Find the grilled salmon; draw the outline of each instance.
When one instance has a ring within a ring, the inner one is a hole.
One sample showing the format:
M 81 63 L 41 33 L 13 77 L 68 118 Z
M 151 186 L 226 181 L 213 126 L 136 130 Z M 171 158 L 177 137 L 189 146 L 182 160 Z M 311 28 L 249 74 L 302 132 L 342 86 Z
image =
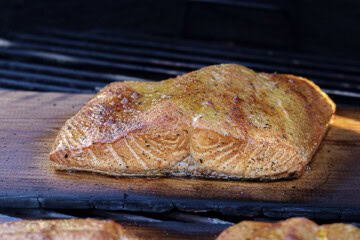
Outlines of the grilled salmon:
M 127 240 L 125 230 L 118 224 L 113 221 L 98 220 L 92 219 L 68 219 L 64 220 L 27 220 L 14 222 L 0 223 L 0 239 L 13 240 L 25 240 L 29 239 L 34 240 L 94 240 Z
M 117 82 L 109 84 L 97 93 L 76 115 L 69 119 L 61 129 L 54 143 L 50 158 L 57 170 L 81 170 L 121 176 L 188 176 L 225 179 L 271 179 L 292 178 L 299 177 L 311 159 L 325 134 L 330 121 L 335 111 L 335 104 L 319 87 L 309 80 L 291 75 L 277 74 L 257 73 L 243 66 L 232 64 L 223 64 L 203 68 L 175 78 L 157 82 Z
M 332 224 L 319 226 L 315 223 L 305 218 L 292 218 L 276 223 L 255 222 L 251 221 L 244 221 L 236 225 L 229 228 L 220 234 L 217 240 L 253 240 L 257 239 L 266 240 L 356 240 L 360 239 L 360 229 L 350 224 Z

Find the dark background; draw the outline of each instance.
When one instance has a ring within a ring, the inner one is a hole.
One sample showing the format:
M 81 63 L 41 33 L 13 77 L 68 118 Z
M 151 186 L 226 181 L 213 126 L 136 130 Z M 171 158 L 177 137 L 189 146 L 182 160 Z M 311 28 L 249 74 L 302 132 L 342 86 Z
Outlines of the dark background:
M 98 1 L 84 0 L 71 1 L 67 0 L 57 1 L 27 0 L 2 0 L 0 4 L 0 33 L 5 33 L 11 31 L 30 31 L 39 27 L 50 27 L 82 31 L 113 31 L 117 33 L 128 32 L 143 34 L 159 35 L 174 38 L 204 40 L 221 44 L 301 52 L 344 58 L 358 59 L 360 51 L 360 1 L 354 0 L 331 1 L 295 0 L 250 1 L 216 0 L 160 0 L 156 1 L 146 0 L 125 0 L 121 1 L 107 0 Z

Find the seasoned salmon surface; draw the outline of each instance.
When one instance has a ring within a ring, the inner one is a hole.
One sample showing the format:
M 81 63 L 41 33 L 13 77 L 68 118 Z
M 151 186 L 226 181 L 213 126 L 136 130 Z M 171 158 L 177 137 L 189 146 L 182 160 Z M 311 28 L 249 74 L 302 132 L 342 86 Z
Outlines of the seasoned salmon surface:
M 14 222 L 0 223 L 0 240 L 4 239 L 9 240 L 59 240 L 128 240 L 124 229 L 118 224 L 113 221 L 98 220 L 92 219 L 68 219 L 64 220 L 26 220 Z
M 360 229 L 352 225 L 338 223 L 319 226 L 315 223 L 305 218 L 291 218 L 277 223 L 271 223 L 248 221 L 244 221 L 227 229 L 218 236 L 217 240 L 290 240 L 360 240 Z
M 317 85 L 306 79 L 292 75 L 257 73 L 243 66 L 232 64 L 223 64 L 203 68 L 175 78 L 157 82 L 117 82 L 109 84 L 97 93 L 92 100 L 81 109 L 76 115 L 69 119 L 61 129 L 54 143 L 50 158 L 57 170 L 81 170 L 121 176 L 188 176 L 227 179 L 269 179 L 292 178 L 300 176 L 304 169 L 311 159 L 325 134 L 331 118 L 335 111 L 335 105 L 331 100 Z

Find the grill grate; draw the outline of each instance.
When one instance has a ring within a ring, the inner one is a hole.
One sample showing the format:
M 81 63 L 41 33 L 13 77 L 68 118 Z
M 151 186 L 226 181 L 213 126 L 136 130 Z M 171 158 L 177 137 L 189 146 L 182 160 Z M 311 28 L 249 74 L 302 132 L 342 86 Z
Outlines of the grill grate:
M 319 85 L 340 105 L 359 105 L 360 93 L 360 63 L 352 60 L 327 58 L 302 54 L 258 49 L 220 46 L 208 43 L 144 36 L 128 35 L 119 35 L 108 32 L 97 31 L 82 33 L 78 33 L 59 30 L 41 29 L 34 33 L 10 33 L 0 39 L 0 88 L 81 93 L 94 93 L 109 82 L 129 80 L 143 81 L 148 80 L 160 80 L 176 76 L 211 64 L 228 63 L 237 63 L 252 68 L 257 71 L 289 73 L 306 77 L 312 80 Z

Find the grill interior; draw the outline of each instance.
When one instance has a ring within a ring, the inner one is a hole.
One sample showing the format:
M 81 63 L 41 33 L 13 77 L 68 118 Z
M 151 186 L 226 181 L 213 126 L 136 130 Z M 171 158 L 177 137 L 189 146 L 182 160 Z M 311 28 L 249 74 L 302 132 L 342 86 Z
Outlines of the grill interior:
M 41 29 L 35 32 L 27 33 L 8 33 L 0 39 L 0 87 L 6 89 L 13 89 L 78 93 L 94 93 L 108 83 L 115 81 L 133 80 L 138 81 L 156 81 L 174 77 L 209 65 L 223 63 L 236 63 L 244 65 L 257 71 L 287 73 L 307 77 L 317 84 L 334 99 L 339 106 L 358 106 L 360 97 L 359 62 L 353 60 L 339 59 L 274 50 L 267 50 L 244 47 L 226 47 L 202 42 L 122 33 L 121 35 L 104 31 L 76 32 L 52 29 Z

